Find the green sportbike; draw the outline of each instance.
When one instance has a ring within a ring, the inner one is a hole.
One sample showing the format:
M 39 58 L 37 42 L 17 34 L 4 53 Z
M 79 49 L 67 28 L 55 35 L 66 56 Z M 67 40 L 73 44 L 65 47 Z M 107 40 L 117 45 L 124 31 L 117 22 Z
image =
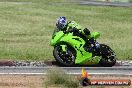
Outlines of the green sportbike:
M 100 35 L 100 33 L 98 32 L 93 32 L 91 33 L 91 37 L 94 38 L 94 44 L 88 44 L 88 38 L 85 37 L 85 36 L 78 32 L 74 33 L 64 33 L 63 31 L 55 30 L 52 36 L 52 38 L 50 42 L 50 45 L 54 47 L 53 54 L 57 63 L 58 64 L 63 66 L 67 66 L 82 65 L 95 65 L 100 64 L 101 66 L 110 67 L 114 65 L 115 65 L 116 61 L 116 56 L 114 51 L 108 46 L 104 44 L 99 44 L 96 40 Z M 99 46 L 97 49 L 97 45 Z

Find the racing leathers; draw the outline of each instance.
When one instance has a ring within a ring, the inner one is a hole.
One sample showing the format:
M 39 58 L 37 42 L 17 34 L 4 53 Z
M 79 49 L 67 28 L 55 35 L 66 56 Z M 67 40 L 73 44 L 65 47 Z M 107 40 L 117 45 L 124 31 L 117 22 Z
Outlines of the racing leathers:
M 63 28 L 64 33 L 66 33 L 73 32 L 73 36 L 74 35 L 78 36 L 82 38 L 86 41 L 86 43 L 84 47 L 85 50 L 89 52 L 93 52 L 92 51 L 91 43 L 92 45 L 95 41 L 94 38 L 91 37 L 91 34 L 89 30 L 90 29 L 84 28 L 74 21 L 70 21 L 70 23 L 69 21 L 64 29 Z

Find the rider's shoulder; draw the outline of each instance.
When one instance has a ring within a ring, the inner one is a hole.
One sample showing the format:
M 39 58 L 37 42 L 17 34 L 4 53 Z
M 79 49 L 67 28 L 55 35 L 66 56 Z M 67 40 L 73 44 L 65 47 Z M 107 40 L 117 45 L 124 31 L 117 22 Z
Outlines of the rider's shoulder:
M 68 23 L 73 24 L 78 23 L 74 21 L 71 21 Z
M 74 25 L 78 25 L 76 21 L 71 21 L 67 24 L 70 26 Z

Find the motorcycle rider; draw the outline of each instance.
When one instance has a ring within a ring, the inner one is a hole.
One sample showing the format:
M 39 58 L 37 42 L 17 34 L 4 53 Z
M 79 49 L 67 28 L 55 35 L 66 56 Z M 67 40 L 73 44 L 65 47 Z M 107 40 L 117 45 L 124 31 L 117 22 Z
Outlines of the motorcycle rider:
M 73 32 L 73 35 L 77 35 L 76 34 L 80 37 L 86 36 L 85 37 L 87 38 L 83 39 L 86 41 L 86 46 L 88 47 L 84 47 L 85 50 L 91 52 L 92 50 L 92 48 L 89 49 L 89 47 L 90 45 L 95 43 L 94 37 L 93 39 L 91 36 L 91 34 L 88 28 L 84 28 L 77 23 L 78 22 L 72 21 L 68 22 L 66 18 L 67 17 L 62 17 L 64 16 L 60 17 L 57 19 L 56 26 L 58 29 L 59 30 L 63 31 L 65 33 Z M 100 46 L 99 45 L 97 46 L 96 47 L 96 48 Z

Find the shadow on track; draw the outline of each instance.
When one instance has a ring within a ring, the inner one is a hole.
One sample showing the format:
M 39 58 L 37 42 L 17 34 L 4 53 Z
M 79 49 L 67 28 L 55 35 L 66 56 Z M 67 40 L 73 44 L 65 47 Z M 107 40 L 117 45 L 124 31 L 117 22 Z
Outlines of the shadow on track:
M 102 67 L 102 66 L 98 64 L 96 65 L 75 65 L 69 67 Z M 60 67 L 64 67 L 66 66 L 59 65 L 55 62 L 57 61 L 51 61 L 53 67 L 54 66 Z
M 64 67 L 66 66 L 59 65 L 55 62 L 57 61 L 47 61 L 45 62 L 47 66 L 53 66 L 60 67 Z M 99 64 L 96 65 L 74 65 L 69 67 L 104 67 Z M 121 63 L 117 63 L 113 66 L 123 66 L 119 64 Z

